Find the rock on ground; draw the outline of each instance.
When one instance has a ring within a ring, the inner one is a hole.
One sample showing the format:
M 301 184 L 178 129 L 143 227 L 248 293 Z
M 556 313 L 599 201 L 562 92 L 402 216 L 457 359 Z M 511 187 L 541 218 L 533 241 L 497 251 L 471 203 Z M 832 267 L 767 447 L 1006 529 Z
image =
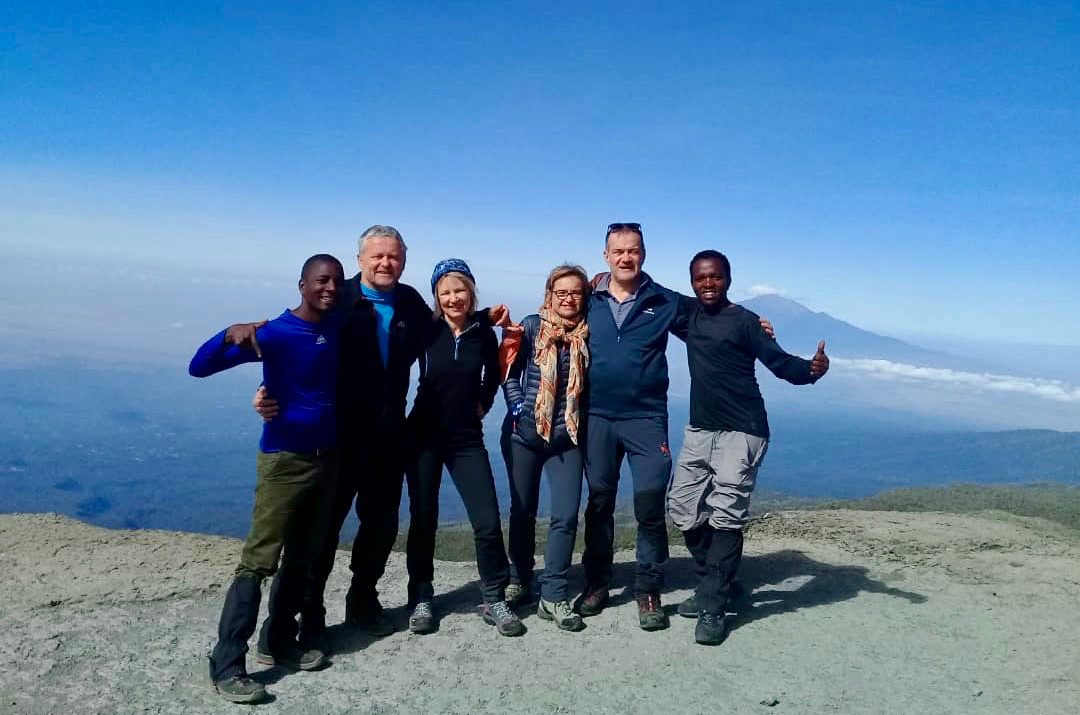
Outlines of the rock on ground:
M 403 631 L 379 640 L 333 625 L 334 664 L 323 672 L 297 673 L 251 667 L 276 697 L 257 711 L 269 713 L 783 713 L 1075 713 L 1080 702 L 1080 538 L 1076 532 L 1039 520 L 994 513 L 971 516 L 877 512 L 783 512 L 756 523 L 749 534 L 741 579 L 748 592 L 725 644 L 711 649 L 692 643 L 693 621 L 673 616 L 670 630 L 649 634 L 638 629 L 632 594 L 616 592 L 614 604 L 579 633 L 563 633 L 535 616 L 535 605 L 521 611 L 529 631 L 523 638 L 501 638 L 474 614 L 479 595 L 471 563 L 437 563 L 439 632 L 417 637 Z M 0 712 L 25 715 L 87 713 L 222 713 L 248 709 L 222 702 L 209 685 L 205 665 L 222 599 L 241 545 L 237 540 L 171 532 L 105 530 L 53 515 L 0 515 L 0 571 L 4 582 L 0 616 Z M 404 555 L 392 555 L 381 597 L 403 629 L 406 575 Z M 673 545 L 665 602 L 670 609 L 691 592 L 692 576 L 685 550 Z M 328 587 L 329 623 L 341 622 L 348 570 L 343 552 Z M 619 554 L 617 584 L 632 581 L 632 554 Z

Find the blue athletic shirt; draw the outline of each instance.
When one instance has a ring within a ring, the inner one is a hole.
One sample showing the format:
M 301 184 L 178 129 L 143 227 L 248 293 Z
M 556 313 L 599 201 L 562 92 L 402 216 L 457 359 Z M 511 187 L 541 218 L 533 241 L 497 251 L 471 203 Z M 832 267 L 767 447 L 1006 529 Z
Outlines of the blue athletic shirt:
M 277 400 L 280 412 L 273 420 L 264 423 L 260 446 L 262 452 L 286 451 L 308 453 L 336 445 L 336 421 L 335 396 L 339 349 L 340 320 L 329 315 L 322 323 L 312 323 L 297 317 L 287 310 L 257 330 L 256 336 L 262 355 L 263 381 L 269 394 Z M 191 360 L 188 372 L 195 377 L 206 377 L 244 363 L 260 361 L 254 350 L 224 343 L 224 329 L 202 345 Z
M 377 318 L 376 323 L 376 334 L 384 368 L 387 364 L 389 353 L 389 337 L 390 325 L 393 318 L 396 293 L 393 289 L 389 291 L 378 291 L 365 285 L 361 282 L 360 286 L 362 294 L 373 304 Z

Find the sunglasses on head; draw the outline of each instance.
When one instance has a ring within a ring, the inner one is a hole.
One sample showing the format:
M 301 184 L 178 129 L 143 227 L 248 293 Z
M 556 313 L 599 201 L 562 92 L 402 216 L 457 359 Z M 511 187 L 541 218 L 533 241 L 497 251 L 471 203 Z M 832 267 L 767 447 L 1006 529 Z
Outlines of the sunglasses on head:
M 628 231 L 641 232 L 641 224 L 634 222 L 618 222 L 609 224 L 607 228 L 607 234 L 610 234 L 614 232 Z

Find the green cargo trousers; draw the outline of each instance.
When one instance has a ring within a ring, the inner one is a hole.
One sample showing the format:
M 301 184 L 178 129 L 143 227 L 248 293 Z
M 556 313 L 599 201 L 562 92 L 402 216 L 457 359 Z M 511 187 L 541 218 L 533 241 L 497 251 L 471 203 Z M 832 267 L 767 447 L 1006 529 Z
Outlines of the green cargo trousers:
M 283 548 L 287 543 L 292 557 L 307 561 L 320 552 L 324 535 L 321 520 L 323 500 L 332 494 L 336 476 L 336 459 L 332 456 L 320 456 L 282 451 L 269 453 L 259 451 L 256 463 L 257 478 L 251 526 L 235 574 L 239 576 L 252 576 L 260 579 L 272 576 L 277 570 Z
M 294 641 L 296 625 L 295 616 L 299 612 L 305 586 L 315 557 L 320 553 L 325 535 L 326 500 L 331 499 L 336 490 L 337 458 L 335 452 L 308 454 L 286 452 L 260 453 L 256 456 L 257 478 L 251 527 L 223 607 L 218 629 L 218 640 L 210 657 L 210 675 L 214 682 L 245 672 L 246 643 L 255 630 L 261 597 L 261 581 L 276 572 L 285 550 L 281 589 L 271 593 L 268 616 L 270 649 Z

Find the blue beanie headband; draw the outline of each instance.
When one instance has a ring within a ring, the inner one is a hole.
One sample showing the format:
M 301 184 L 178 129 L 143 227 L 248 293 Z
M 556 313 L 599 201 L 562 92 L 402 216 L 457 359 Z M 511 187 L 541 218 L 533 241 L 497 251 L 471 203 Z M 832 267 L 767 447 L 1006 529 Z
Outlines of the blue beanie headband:
M 463 274 L 475 285 L 476 281 L 467 264 L 464 260 L 455 258 L 449 258 L 441 261 L 436 264 L 431 277 L 431 289 L 434 295 L 436 286 L 440 279 L 449 273 L 456 272 Z

